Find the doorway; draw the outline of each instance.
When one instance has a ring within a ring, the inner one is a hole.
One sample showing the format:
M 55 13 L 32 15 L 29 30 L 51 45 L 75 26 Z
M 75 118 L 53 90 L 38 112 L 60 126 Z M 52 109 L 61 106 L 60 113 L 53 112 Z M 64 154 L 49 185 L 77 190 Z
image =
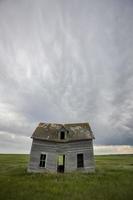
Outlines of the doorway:
M 65 167 L 65 155 L 58 155 L 57 164 L 57 172 L 62 173 L 64 173 Z

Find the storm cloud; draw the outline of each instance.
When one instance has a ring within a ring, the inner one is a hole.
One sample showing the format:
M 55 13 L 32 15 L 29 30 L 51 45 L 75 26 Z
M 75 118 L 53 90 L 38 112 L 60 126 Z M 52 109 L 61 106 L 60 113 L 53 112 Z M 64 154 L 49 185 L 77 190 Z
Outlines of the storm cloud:
M 34 129 L 39 122 L 53 122 L 57 123 L 82 122 L 90 122 L 96 139 L 94 144 L 103 145 L 133 145 L 133 0 L 92 0 L 66 0 L 58 0 L 54 1 L 50 0 L 11 0 L 0 1 L 0 137 L 1 149 L 13 149 L 26 151 L 30 146 L 30 137 Z

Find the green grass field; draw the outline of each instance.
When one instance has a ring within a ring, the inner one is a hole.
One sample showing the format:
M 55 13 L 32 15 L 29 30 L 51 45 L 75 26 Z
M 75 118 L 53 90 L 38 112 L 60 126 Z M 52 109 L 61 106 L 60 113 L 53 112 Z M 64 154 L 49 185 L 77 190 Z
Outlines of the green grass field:
M 99 156 L 95 156 L 96 164 L 96 172 L 89 174 L 76 173 L 62 174 L 37 174 L 27 173 L 26 171 L 28 160 L 29 159 L 28 155 L 6 155 L 0 154 L 0 200 L 53 200 L 81 200 L 79 199 L 86 200 L 133 200 L 133 155 L 121 155 Z

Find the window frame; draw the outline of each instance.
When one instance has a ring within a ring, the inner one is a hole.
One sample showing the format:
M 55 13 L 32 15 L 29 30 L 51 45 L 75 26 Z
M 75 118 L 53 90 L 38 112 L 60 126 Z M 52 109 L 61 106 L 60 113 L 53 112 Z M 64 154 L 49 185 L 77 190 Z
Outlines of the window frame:
M 46 164 L 47 154 L 45 153 L 40 153 L 40 157 L 39 166 L 41 168 L 46 168 Z

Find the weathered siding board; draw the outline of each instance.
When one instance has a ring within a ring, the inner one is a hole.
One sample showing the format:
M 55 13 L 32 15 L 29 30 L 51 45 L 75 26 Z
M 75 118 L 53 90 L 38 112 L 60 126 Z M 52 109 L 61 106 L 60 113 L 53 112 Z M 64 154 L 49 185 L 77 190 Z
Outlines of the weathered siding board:
M 82 169 L 78 169 L 79 170 L 87 170 L 91 169 L 91 171 L 94 167 L 93 150 L 92 142 L 88 140 L 89 141 L 80 141 L 68 143 L 52 143 L 45 141 L 37 140 L 33 140 L 33 144 L 32 146 L 30 160 L 29 171 L 36 171 L 40 172 L 45 171 L 57 171 L 57 158 L 59 154 L 61 154 L 65 155 L 65 170 L 66 172 L 73 171 L 77 170 L 77 156 L 78 153 L 83 153 L 84 157 L 84 168 Z M 46 168 L 40 168 L 39 166 L 40 158 L 40 154 L 42 153 L 46 154 Z
M 51 148 L 48 147 L 50 146 L 45 145 L 45 143 L 42 145 L 38 145 L 40 144 L 36 141 L 35 143 L 33 140 L 33 143 L 31 151 L 30 160 L 30 164 L 28 170 L 29 171 L 34 171 L 32 170 L 41 171 L 39 172 L 48 170 L 53 171 L 55 171 L 56 166 L 57 164 L 56 165 L 56 160 L 57 154 L 55 153 L 56 151 Z M 43 168 L 39 167 L 40 159 L 40 154 L 42 153 L 46 154 L 46 168 Z
M 72 152 L 67 154 L 66 155 L 66 163 L 65 170 L 66 172 L 75 171 L 77 167 L 77 161 L 76 156 L 77 158 L 76 152 Z
M 55 170 L 56 168 L 57 170 L 57 154 L 55 153 L 48 153 L 48 156 L 46 168 L 49 169 L 49 170 L 54 172 Z

